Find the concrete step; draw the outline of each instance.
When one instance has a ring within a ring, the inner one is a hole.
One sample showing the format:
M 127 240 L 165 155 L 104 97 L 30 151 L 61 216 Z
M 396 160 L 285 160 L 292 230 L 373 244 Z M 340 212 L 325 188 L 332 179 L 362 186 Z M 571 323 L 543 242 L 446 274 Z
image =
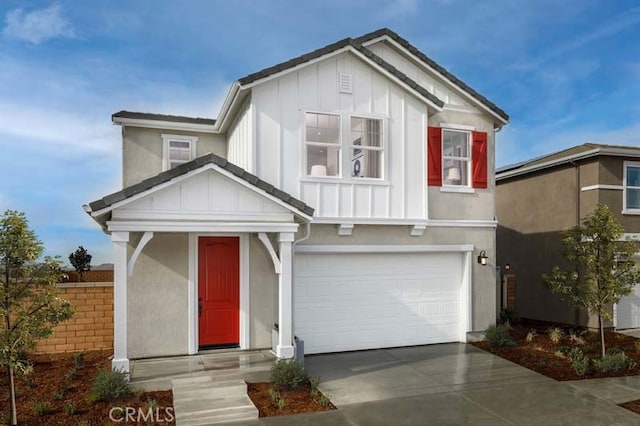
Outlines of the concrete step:
M 174 388 L 174 403 L 177 401 L 197 399 L 208 399 L 227 398 L 239 396 L 243 397 L 247 395 L 247 384 L 243 381 L 229 381 L 224 385 L 213 383 L 204 383 L 184 388 Z
M 218 413 L 211 415 L 202 414 L 195 418 L 176 419 L 178 426 L 196 426 L 207 425 L 230 422 L 240 422 L 258 419 L 258 411 L 254 406 L 252 411 L 248 409 L 240 410 L 231 410 L 223 414 L 222 413 Z
M 246 421 L 258 418 L 258 411 L 248 396 L 246 383 L 240 379 L 214 381 L 211 376 L 206 375 L 198 378 L 180 379 L 174 381 L 173 392 L 173 403 L 175 411 L 177 425 L 200 425 L 234 421 Z
M 199 374 L 201 375 L 196 376 L 177 378 L 172 379 L 172 388 L 181 387 L 186 387 L 199 384 L 205 383 L 209 383 L 213 382 L 212 376 L 204 374 Z

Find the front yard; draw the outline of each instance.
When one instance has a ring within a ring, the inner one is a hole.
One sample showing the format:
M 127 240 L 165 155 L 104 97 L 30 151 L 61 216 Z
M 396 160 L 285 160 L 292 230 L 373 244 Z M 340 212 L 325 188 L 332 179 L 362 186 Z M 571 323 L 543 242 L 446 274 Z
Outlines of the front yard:
M 173 399 L 171 391 L 155 392 L 135 392 L 110 402 L 92 401 L 90 397 L 91 389 L 99 369 L 110 370 L 109 351 L 90 351 L 76 354 L 71 353 L 34 355 L 30 357 L 33 364 L 33 371 L 27 376 L 16 375 L 18 425 L 106 425 L 115 423 L 110 419 L 124 422 L 125 416 L 129 414 L 126 424 L 146 424 L 149 419 L 159 420 L 168 425 L 175 424 L 173 410 Z M 0 422 L 7 424 L 9 403 L 8 396 L 8 378 L 6 373 L 0 376 L 0 413 Z

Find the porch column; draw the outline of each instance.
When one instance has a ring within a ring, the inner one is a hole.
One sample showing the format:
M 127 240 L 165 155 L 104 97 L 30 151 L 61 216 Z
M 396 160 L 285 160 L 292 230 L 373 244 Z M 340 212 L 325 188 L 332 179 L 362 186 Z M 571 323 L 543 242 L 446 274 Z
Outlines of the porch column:
M 279 234 L 279 250 L 281 266 L 281 271 L 279 275 L 279 339 L 276 352 L 277 358 L 294 358 L 293 335 L 293 328 L 292 281 L 292 243 L 294 240 L 294 233 L 288 232 L 283 232 Z
M 127 244 L 129 240 L 129 232 L 112 232 L 111 236 L 113 245 L 114 255 L 114 284 L 113 288 L 114 294 L 114 357 L 112 361 L 112 369 L 129 373 L 129 363 L 127 345 Z

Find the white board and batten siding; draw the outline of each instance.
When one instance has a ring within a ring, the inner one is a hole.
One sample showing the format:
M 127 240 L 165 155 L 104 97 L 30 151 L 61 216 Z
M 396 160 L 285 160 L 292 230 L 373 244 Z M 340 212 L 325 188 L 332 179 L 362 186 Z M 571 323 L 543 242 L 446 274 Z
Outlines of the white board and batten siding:
M 252 173 L 255 172 L 254 168 L 253 141 L 252 128 L 253 124 L 252 115 L 252 107 L 248 100 L 242 107 L 237 117 L 227 132 L 228 156 L 228 161 Z
M 426 159 L 425 144 L 428 121 L 428 109 L 425 103 L 351 53 L 341 53 L 261 84 L 253 88 L 251 101 L 255 119 L 256 139 L 256 174 L 268 182 L 301 199 L 316 209 L 314 218 L 426 219 Z M 306 166 L 304 136 L 304 112 L 340 113 L 342 118 L 342 178 L 306 178 Z M 348 115 L 383 119 L 384 134 L 383 179 L 364 180 L 350 177 Z M 352 93 L 339 93 L 339 72 L 352 75 Z
M 200 173 L 135 200 L 113 211 L 113 219 L 194 220 L 228 220 L 236 222 L 240 221 L 263 220 L 293 222 L 293 214 L 286 208 L 212 170 L 206 170 Z
M 460 253 L 351 253 L 347 256 L 339 254 L 295 253 L 294 281 L 295 333 L 305 341 L 305 354 L 319 353 L 462 341 L 466 339 L 466 313 L 468 309 L 463 286 L 464 255 Z

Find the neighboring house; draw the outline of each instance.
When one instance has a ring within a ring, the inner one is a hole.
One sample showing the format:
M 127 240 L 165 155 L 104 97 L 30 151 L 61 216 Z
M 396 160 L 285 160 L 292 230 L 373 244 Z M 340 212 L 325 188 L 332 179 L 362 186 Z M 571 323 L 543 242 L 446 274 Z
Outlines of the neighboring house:
M 216 120 L 121 111 L 112 115 L 113 122 L 123 127 L 123 190 L 86 205 L 87 212 L 111 235 L 115 256 L 115 368 L 128 369 L 129 359 L 195 353 L 204 347 L 236 347 L 247 349 L 270 347 L 274 322 L 280 324 L 276 355 L 286 358 L 294 356 L 293 334 L 304 340 L 306 354 L 467 340 L 470 331 L 481 331 L 496 321 L 494 133 L 509 121 L 504 112 L 390 30 L 382 29 L 358 38 L 349 38 L 239 79 L 232 86 Z
M 514 165 L 500 168 L 496 174 L 497 217 L 499 221 L 497 235 L 498 265 L 510 264 L 510 273 L 516 274 L 516 309 L 522 317 L 539 320 L 597 327 L 597 317 L 571 308 L 556 295 L 551 293 L 544 285 L 541 277 L 543 273 L 550 273 L 554 265 L 563 264 L 562 232 L 581 223 L 584 218 L 592 213 L 598 203 L 606 204 L 625 229 L 625 237 L 637 238 L 640 234 L 640 147 L 606 145 L 587 143 L 552 154 Z M 613 323 L 606 324 L 620 329 L 640 327 L 640 290 L 637 286 L 634 293 L 623 298 L 613 309 Z

